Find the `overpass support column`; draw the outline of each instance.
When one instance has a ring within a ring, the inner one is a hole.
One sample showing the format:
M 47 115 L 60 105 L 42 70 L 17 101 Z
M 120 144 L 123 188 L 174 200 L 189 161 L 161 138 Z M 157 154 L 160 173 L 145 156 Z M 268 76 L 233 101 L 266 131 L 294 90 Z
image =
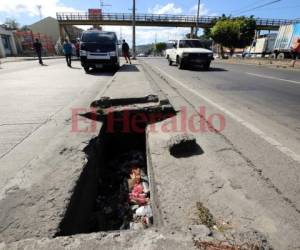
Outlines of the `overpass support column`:
M 60 41 L 63 42 L 65 38 L 65 30 L 63 25 L 61 23 L 59 26 L 60 37 Z
M 193 26 L 191 27 L 190 38 L 193 38 L 194 32 L 194 27 Z

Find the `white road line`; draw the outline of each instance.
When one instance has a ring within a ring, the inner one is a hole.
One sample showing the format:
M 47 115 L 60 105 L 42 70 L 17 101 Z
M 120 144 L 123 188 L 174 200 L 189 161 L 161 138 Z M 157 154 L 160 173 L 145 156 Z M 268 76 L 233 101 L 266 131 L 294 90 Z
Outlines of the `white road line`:
M 300 81 L 289 80 L 287 79 L 278 78 L 270 76 L 258 74 L 247 72 L 246 73 L 246 74 L 255 76 L 267 79 L 270 79 L 282 81 L 293 83 L 300 84 Z
M 157 70 L 171 79 L 179 85 L 183 87 L 197 96 L 203 99 L 210 104 L 223 112 L 244 126 L 276 148 L 284 154 L 291 158 L 295 161 L 299 163 L 300 163 L 300 155 L 283 145 L 281 143 L 265 134 L 265 133 L 250 123 L 242 119 L 228 110 L 224 108 L 215 102 L 208 98 L 200 94 L 199 92 L 176 79 L 172 76 L 155 66 L 151 66 L 153 67 Z

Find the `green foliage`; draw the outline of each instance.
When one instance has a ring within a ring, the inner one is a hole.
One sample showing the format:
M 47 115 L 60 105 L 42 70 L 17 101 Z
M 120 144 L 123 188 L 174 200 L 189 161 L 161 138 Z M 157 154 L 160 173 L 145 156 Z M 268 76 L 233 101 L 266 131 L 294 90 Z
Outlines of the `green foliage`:
M 15 30 L 19 29 L 20 25 L 15 19 L 7 18 L 4 23 L 4 24 L 6 28 L 11 30 Z
M 19 29 L 22 31 L 30 31 L 29 26 L 28 25 L 24 25 Z
M 166 50 L 167 46 L 167 44 L 166 43 L 160 42 L 161 43 L 156 43 L 155 48 L 155 50 L 159 53 L 160 53 L 164 50 Z
M 212 37 L 215 42 L 220 44 L 231 49 L 238 48 L 243 48 L 251 44 L 255 34 L 256 23 L 253 17 L 248 18 L 244 17 L 240 17 L 234 18 L 222 16 L 220 20 L 218 20 L 208 34 Z

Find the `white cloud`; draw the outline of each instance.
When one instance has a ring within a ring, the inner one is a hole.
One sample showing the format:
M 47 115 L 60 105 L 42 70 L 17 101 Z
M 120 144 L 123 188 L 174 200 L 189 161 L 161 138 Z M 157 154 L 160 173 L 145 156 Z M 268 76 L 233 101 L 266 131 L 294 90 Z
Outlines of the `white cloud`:
M 187 28 L 174 28 L 166 27 L 162 28 L 158 27 L 136 27 L 136 43 L 137 45 L 146 44 L 150 44 L 155 42 L 155 38 L 158 42 L 167 42 L 168 40 L 172 40 L 181 38 L 185 36 L 185 34 L 189 33 L 191 29 Z M 121 38 L 126 40 L 130 45 L 131 47 L 132 41 L 132 29 L 133 28 L 124 26 L 125 27 L 109 26 L 104 26 L 103 29 L 107 31 L 113 31 L 117 33 L 119 39 Z M 120 37 L 120 33 L 122 33 L 122 37 Z
M 174 3 L 169 3 L 163 6 L 158 4 L 156 4 L 153 9 L 148 9 L 148 12 L 154 14 L 181 14 L 182 12 L 182 8 L 178 7 L 176 7 Z
M 62 4 L 60 0 L 25 0 L 27 1 L 21 0 L 6 0 L 2 1 L 2 0 L 0 2 L 0 12 L 3 12 L 10 16 L 14 17 L 18 17 L 22 15 L 25 15 L 33 17 L 35 16 L 39 16 L 38 5 L 42 5 L 42 16 L 45 17 L 49 16 L 56 17 L 56 12 L 69 12 L 80 11 L 71 7 L 65 6 L 67 5 Z
M 214 12 L 213 12 L 207 8 L 206 7 L 204 4 L 200 4 L 200 16 L 217 16 L 218 14 Z M 197 13 L 198 5 L 194 5 L 191 9 L 190 7 L 189 14 L 194 15 L 198 14 Z

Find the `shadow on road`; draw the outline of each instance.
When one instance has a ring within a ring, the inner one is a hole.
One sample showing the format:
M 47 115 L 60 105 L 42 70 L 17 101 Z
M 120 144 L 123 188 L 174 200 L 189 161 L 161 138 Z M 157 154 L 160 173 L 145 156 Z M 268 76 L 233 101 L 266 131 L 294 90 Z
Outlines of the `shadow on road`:
M 195 68 L 190 68 L 187 70 L 194 71 L 198 71 L 209 72 L 207 71 L 212 72 L 226 72 L 229 70 L 222 68 L 218 68 L 214 67 L 210 68 L 207 70 L 208 69 L 204 69 L 201 67 L 202 68 L 198 67 L 193 67 Z
M 202 66 L 190 66 L 192 67 L 188 67 L 183 70 L 190 71 L 196 71 L 211 72 L 226 72 L 229 70 L 222 68 L 214 67 L 210 67 L 208 70 L 203 68 Z M 176 63 L 175 65 L 171 65 L 174 67 L 177 67 Z
M 118 71 L 110 69 L 105 69 L 105 68 L 103 69 L 94 69 L 90 70 L 89 74 L 88 72 L 89 75 L 102 76 L 112 76 Z
M 123 64 L 120 70 L 124 72 L 139 72 L 139 69 L 135 66 L 137 65 L 131 64 Z

